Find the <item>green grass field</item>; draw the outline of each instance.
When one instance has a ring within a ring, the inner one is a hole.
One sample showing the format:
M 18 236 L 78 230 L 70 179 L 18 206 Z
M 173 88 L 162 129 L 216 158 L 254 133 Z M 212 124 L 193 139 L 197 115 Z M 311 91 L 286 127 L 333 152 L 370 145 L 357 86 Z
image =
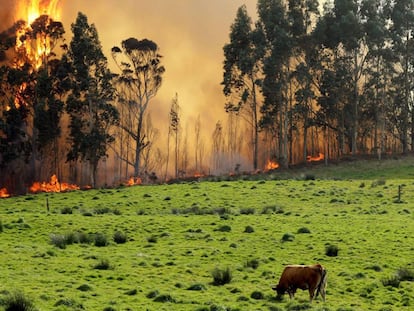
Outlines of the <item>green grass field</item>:
M 246 176 L 236 181 L 222 176 L 220 181 L 191 182 L 178 184 L 81 191 L 67 193 L 30 195 L 0 200 L 0 309 L 6 306 L 10 295 L 20 293 L 34 304 L 38 310 L 203 310 L 207 311 L 236 310 L 336 310 L 414 310 L 414 158 L 401 160 L 352 162 L 339 166 L 319 167 L 255 176 Z M 324 304 L 319 297 L 311 305 L 308 301 L 308 292 L 299 290 L 292 302 L 286 295 L 283 301 L 277 301 L 270 285 L 277 283 L 285 264 L 309 264 L 320 262 L 328 271 L 327 299 Z M 231 273 L 231 281 L 223 285 L 213 285 L 214 270 Z M 327 253 L 327 249 L 339 251 L 336 255 Z M 398 200 L 398 186 L 403 190 Z

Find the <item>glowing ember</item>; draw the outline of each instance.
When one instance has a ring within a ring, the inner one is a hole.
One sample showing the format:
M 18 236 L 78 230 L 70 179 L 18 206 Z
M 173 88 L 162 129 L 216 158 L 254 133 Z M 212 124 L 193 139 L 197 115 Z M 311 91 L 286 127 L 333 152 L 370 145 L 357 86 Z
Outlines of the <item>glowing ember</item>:
M 265 168 L 266 171 L 277 169 L 279 166 L 280 165 L 276 162 L 269 160 L 268 160 L 266 165 Z
M 17 18 L 24 19 L 27 23 L 26 28 L 22 28 L 17 31 L 16 47 L 16 51 L 22 55 L 37 69 L 41 66 L 44 60 L 51 52 L 52 46 L 50 37 L 45 32 L 37 32 L 35 37 L 30 38 L 27 34 L 31 29 L 30 25 L 37 19 L 41 17 L 45 27 L 49 27 L 53 19 L 54 20 L 59 20 L 61 15 L 59 4 L 60 0 L 27 0 L 25 1 L 21 1 L 17 14 Z
M 125 183 L 123 183 L 127 186 L 140 185 L 142 184 L 142 182 L 141 178 L 137 177 L 137 178 L 132 177 Z
M 34 182 L 32 186 L 29 188 L 30 192 L 34 193 L 45 192 L 60 192 L 74 190 L 79 190 L 80 188 L 78 185 L 65 183 L 60 183 L 56 175 L 52 175 L 50 179 L 50 182 Z
M 317 154 L 319 155 L 314 157 L 312 156 L 307 156 L 307 162 L 315 162 L 320 161 L 324 159 L 324 154 L 320 153 Z
M 10 196 L 6 188 L 1 188 L 0 191 L 0 198 L 5 198 L 10 197 Z

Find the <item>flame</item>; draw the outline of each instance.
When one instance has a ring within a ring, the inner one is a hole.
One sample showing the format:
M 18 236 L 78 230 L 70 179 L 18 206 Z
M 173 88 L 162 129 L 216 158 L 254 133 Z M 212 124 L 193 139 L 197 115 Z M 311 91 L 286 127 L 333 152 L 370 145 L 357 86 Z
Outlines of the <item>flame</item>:
M 10 197 L 10 195 L 7 190 L 6 188 L 0 188 L 0 198 L 6 198 Z
M 26 0 L 21 2 L 17 13 L 17 17 L 26 21 L 28 25 L 18 30 L 16 34 L 16 51 L 24 55 L 29 60 L 33 67 L 37 69 L 42 65 L 43 61 L 51 52 L 51 43 L 49 37 L 41 34 L 37 34 L 35 39 L 26 38 L 25 34 L 30 30 L 30 25 L 38 18 L 42 15 L 46 15 L 53 20 L 60 20 L 61 14 L 61 10 L 59 4 L 60 0 Z M 25 41 L 20 39 L 25 36 Z
M 141 178 L 137 177 L 138 178 L 131 177 L 128 181 L 124 183 L 126 186 L 141 185 L 142 183 L 142 182 Z
M 265 168 L 266 171 L 273 170 L 279 168 L 279 164 L 278 163 L 274 161 L 268 160 L 266 165 Z
M 314 162 L 324 160 L 324 154 L 320 153 L 318 153 L 318 156 L 307 156 L 307 162 Z
M 50 182 L 34 182 L 32 186 L 29 189 L 31 193 L 48 192 L 60 192 L 74 190 L 79 190 L 80 188 L 78 185 L 65 183 L 60 183 L 56 175 L 52 175 L 50 179 Z

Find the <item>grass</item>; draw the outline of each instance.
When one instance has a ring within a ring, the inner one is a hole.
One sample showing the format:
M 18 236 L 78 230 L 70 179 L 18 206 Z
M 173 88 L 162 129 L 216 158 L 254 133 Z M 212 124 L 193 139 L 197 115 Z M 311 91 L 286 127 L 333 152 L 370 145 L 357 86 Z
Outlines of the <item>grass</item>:
M 68 193 L 30 195 L 0 200 L 0 276 L 0 311 L 4 306 L 9 292 L 23 292 L 38 310 L 264 310 L 334 310 L 412 310 L 414 303 L 413 258 L 414 246 L 414 160 L 392 160 L 385 163 L 362 164 L 350 162 L 341 167 L 310 167 L 307 174 L 315 179 L 301 178 L 299 170 L 292 170 L 291 179 L 282 179 L 286 173 L 247 177 L 243 180 L 207 181 L 165 185 L 82 191 Z M 276 301 L 271 285 L 276 284 L 285 264 L 305 264 L 320 262 L 328 271 L 327 301 L 316 300 L 309 305 L 307 292 L 299 290 L 294 301 Z M 404 185 L 401 204 L 395 202 L 399 185 Z M 335 257 L 326 253 L 330 245 L 339 250 Z M 219 270 L 218 287 L 214 285 L 213 272 Z M 72 206 L 72 213 L 62 213 L 62 206 Z M 46 197 L 51 211 L 45 208 Z

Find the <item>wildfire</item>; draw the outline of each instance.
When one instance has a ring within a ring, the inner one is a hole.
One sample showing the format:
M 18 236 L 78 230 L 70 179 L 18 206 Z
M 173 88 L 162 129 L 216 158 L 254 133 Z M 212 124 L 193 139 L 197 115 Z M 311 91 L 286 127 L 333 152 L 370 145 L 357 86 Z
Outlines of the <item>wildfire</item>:
M 61 12 L 59 4 L 60 0 L 26 0 L 21 2 L 18 8 L 17 17 L 24 20 L 27 22 L 26 28 L 22 28 L 17 31 L 16 47 L 16 51 L 21 54 L 30 61 L 34 68 L 38 69 L 42 64 L 44 60 L 51 52 L 52 46 L 50 37 L 41 31 L 37 32 L 35 36 L 30 38 L 26 33 L 30 32 L 32 23 L 41 17 L 43 18 L 42 22 L 45 27 L 49 27 L 53 19 L 54 20 L 59 20 L 61 16 Z
M 0 198 L 6 198 L 10 197 L 10 195 L 7 190 L 6 188 L 1 188 L 0 191 Z
M 142 183 L 142 182 L 141 178 L 137 177 L 138 178 L 131 177 L 125 184 L 126 186 L 141 185 Z
M 307 156 L 307 162 L 315 162 L 320 161 L 324 159 L 324 154 L 320 153 L 318 153 L 318 156 Z
M 29 189 L 31 193 L 48 192 L 61 192 L 73 190 L 79 190 L 80 188 L 78 185 L 65 183 L 60 183 L 56 175 L 52 175 L 50 179 L 50 182 L 34 182 L 32 186 Z
M 279 164 L 278 163 L 274 161 L 268 160 L 266 165 L 265 168 L 266 171 L 273 170 L 277 169 L 279 166 Z

